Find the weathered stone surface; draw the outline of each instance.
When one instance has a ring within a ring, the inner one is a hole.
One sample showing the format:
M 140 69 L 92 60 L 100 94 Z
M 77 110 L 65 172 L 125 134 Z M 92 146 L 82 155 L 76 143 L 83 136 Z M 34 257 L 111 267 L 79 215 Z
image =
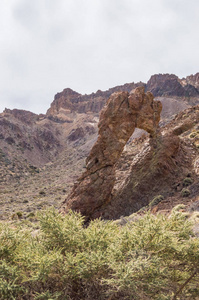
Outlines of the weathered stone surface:
M 101 113 L 98 127 L 99 127 L 98 139 L 91 151 L 86 161 L 86 170 L 80 178 L 78 182 L 74 187 L 71 193 L 64 203 L 63 208 L 65 212 L 71 209 L 79 211 L 89 219 L 92 217 L 96 209 L 106 205 L 110 200 L 111 194 L 115 181 L 115 165 L 119 158 L 127 142 L 133 133 L 136 127 L 143 129 L 150 133 L 150 137 L 155 137 L 158 131 L 158 127 L 162 106 L 159 101 L 155 102 L 153 99 L 153 95 L 148 91 L 145 95 L 144 87 L 139 87 L 130 93 L 126 92 L 120 92 L 112 94 Z
M 96 212 L 94 217 L 101 217 L 107 219 L 115 219 L 120 218 L 121 215 L 126 216 L 136 212 L 143 207 L 149 204 L 150 199 L 156 196 L 160 190 L 166 198 L 169 195 L 171 186 L 175 179 L 185 176 L 182 170 L 182 164 L 185 164 L 185 159 L 180 144 L 180 138 L 171 134 L 165 135 L 167 136 L 158 135 L 156 139 L 151 139 L 142 150 L 141 154 L 138 153 L 130 165 L 128 175 L 126 179 L 120 187 L 112 193 L 111 201 L 106 208 Z
M 55 116 L 60 114 L 62 109 L 67 110 L 70 112 L 85 113 L 99 113 L 112 93 L 116 92 L 123 91 L 129 92 L 137 87 L 141 86 L 145 86 L 145 84 L 141 82 L 137 83 L 131 82 L 133 83 L 128 83 L 121 86 L 117 86 L 109 89 L 110 90 L 104 91 L 99 90 L 95 93 L 82 95 L 68 88 L 63 90 L 62 92 L 56 94 L 50 108 L 48 109 L 47 114 L 48 117 Z
M 18 160 L 23 162 L 24 160 L 38 167 L 43 165 L 53 159 L 63 148 L 61 143 L 59 131 L 57 127 L 43 115 L 39 115 L 32 113 L 28 111 L 15 109 L 11 110 L 6 108 L 3 113 L 0 114 L 0 149 L 5 149 L 5 153 L 10 157 L 10 159 L 18 157 Z
M 181 96 L 179 97 L 185 96 L 185 92 L 183 87 L 180 83 L 177 76 L 172 74 L 156 74 L 152 76 L 151 76 L 150 80 L 147 83 L 147 90 L 152 92 L 155 97 L 158 96 Z
M 188 76 L 184 79 L 182 81 L 184 80 L 186 84 L 189 84 L 193 86 L 199 90 L 199 73 L 196 73 L 196 74 Z
M 176 75 L 172 74 L 156 74 L 152 76 L 151 76 L 150 80 L 147 83 L 146 88 L 147 90 L 152 92 L 155 97 L 159 96 L 163 96 L 190 97 L 198 97 L 199 95 L 198 85 L 199 86 L 198 80 L 199 76 L 197 74 L 193 76 L 193 75 L 188 77 L 184 79 L 179 79 Z

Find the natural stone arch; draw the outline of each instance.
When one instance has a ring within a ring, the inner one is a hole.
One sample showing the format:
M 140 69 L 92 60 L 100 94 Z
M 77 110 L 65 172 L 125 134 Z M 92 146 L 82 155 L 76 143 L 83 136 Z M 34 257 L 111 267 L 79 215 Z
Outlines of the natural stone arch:
M 112 94 L 100 114 L 98 138 L 91 151 L 86 161 L 86 170 L 78 180 L 78 181 L 74 186 L 71 193 L 64 202 L 61 211 L 66 212 L 70 209 L 75 210 L 80 212 L 89 219 L 96 215 L 96 210 L 107 205 L 111 198 L 111 194 L 115 181 L 115 165 L 119 158 L 127 142 L 133 133 L 136 127 L 146 130 L 152 138 L 156 136 L 159 126 L 158 127 L 162 106 L 159 101 L 154 101 L 152 93 L 148 92 L 145 95 L 144 87 L 138 87 L 129 94 L 128 92 L 120 92 Z

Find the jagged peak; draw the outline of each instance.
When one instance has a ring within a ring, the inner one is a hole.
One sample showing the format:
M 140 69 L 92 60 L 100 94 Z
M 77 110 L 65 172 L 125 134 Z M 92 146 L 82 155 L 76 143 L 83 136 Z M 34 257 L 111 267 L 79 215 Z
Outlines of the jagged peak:
M 148 82 L 147 83 L 147 91 L 151 91 L 154 95 L 155 97 L 160 96 L 169 96 L 186 97 L 195 97 L 199 95 L 199 89 L 198 91 L 199 83 L 199 78 L 192 76 L 186 78 L 180 79 L 174 74 L 170 74 L 166 73 L 167 74 L 158 74 L 152 75 Z
M 57 93 L 54 98 L 55 100 L 63 96 L 65 97 L 69 96 L 71 97 L 75 96 L 76 97 L 81 95 L 81 94 L 75 91 L 70 88 L 66 88 L 61 92 Z

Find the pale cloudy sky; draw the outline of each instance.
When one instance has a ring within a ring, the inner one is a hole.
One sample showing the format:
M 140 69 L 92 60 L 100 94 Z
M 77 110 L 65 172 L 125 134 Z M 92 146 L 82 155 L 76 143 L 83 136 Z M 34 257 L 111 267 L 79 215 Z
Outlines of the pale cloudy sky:
M 105 90 L 111 87 L 129 82 L 148 81 L 151 75 L 158 73 L 174 73 L 181 78 L 199 71 L 199 0 L 80 0 L 0 0 L 0 113 L 5 107 L 30 110 L 37 113 L 45 113 L 57 92 L 69 87 L 80 93 L 91 93 L 99 89 Z

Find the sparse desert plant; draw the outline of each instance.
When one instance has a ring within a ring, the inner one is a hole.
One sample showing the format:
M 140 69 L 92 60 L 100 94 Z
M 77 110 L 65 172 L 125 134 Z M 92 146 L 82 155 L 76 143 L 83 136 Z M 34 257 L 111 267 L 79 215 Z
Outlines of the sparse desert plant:
M 16 212 L 16 215 L 19 217 L 17 218 L 22 218 L 23 214 L 21 211 L 17 211 L 19 212 Z
M 190 190 L 186 188 L 183 188 L 181 192 L 182 197 L 188 197 L 190 194 Z
M 164 200 L 164 196 L 162 195 L 157 195 L 157 197 L 156 195 L 150 203 L 149 202 L 149 207 L 155 206 L 156 205 L 163 200 Z
M 193 138 L 197 136 L 198 132 L 197 131 L 193 131 L 190 135 L 190 138 Z
M 34 212 L 30 212 L 29 215 L 28 213 L 26 217 L 29 218 L 35 217 L 35 213 Z
M 175 206 L 172 210 L 173 214 L 175 211 L 175 213 L 180 211 L 185 210 L 186 206 L 183 204 L 179 204 Z
M 185 178 L 184 178 L 183 182 L 183 186 L 188 186 L 192 184 L 193 182 L 192 178 L 188 177 L 187 177 Z
M 39 195 L 41 195 L 45 196 L 46 194 L 46 192 L 42 190 L 39 192 Z
M 13 214 L 12 213 L 11 219 L 14 219 L 12 220 L 17 219 L 18 219 L 22 218 L 23 214 L 21 211 L 19 211 L 17 212 Z

